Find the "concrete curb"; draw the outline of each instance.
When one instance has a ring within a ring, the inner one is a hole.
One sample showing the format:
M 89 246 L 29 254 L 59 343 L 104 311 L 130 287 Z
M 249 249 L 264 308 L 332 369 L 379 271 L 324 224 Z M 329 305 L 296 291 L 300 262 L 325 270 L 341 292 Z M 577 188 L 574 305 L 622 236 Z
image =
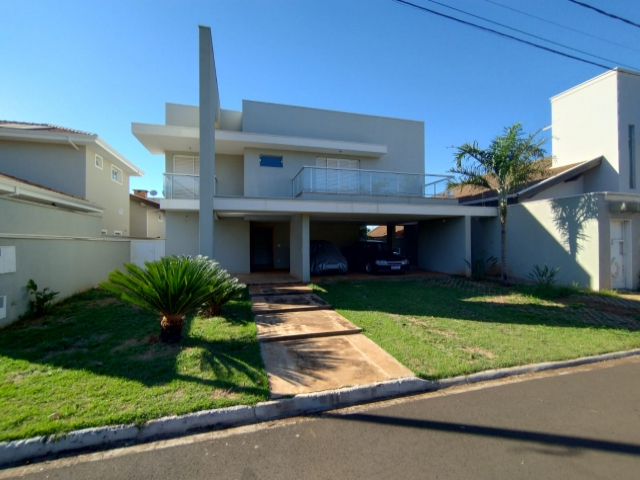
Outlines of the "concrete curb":
M 241 406 L 203 411 L 185 415 L 166 417 L 150 421 L 141 426 L 125 425 L 91 428 L 75 431 L 59 436 L 43 436 L 0 443 L 0 467 L 54 454 L 59 454 L 84 449 L 151 441 L 156 439 L 176 437 L 202 430 L 222 429 L 306 414 L 312 414 L 359 404 L 388 399 L 395 397 L 428 392 L 465 384 L 470 384 L 547 370 L 559 369 L 618 359 L 640 355 L 640 348 L 628 351 L 619 352 L 556 362 L 550 362 L 493 370 L 436 381 L 428 381 L 413 377 L 309 394 L 302 394 L 291 398 L 260 403 L 254 406 Z

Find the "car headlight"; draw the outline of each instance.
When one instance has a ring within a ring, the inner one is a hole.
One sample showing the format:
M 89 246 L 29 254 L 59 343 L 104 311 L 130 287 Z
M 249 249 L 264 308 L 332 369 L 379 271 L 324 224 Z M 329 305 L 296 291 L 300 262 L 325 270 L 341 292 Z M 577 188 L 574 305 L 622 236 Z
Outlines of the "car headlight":
M 409 263 L 410 262 L 406 259 L 403 259 L 402 262 L 403 265 L 405 265 Z
M 388 262 L 384 260 L 377 260 L 375 261 L 376 265 L 383 266 L 388 264 Z

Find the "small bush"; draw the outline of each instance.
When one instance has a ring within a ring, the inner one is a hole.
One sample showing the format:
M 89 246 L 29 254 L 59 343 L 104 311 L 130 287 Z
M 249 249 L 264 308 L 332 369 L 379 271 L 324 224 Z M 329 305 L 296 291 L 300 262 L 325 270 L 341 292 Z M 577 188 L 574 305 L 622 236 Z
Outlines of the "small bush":
M 550 268 L 545 264 L 544 268 L 539 267 L 538 265 L 534 265 L 531 274 L 530 272 L 527 276 L 532 279 L 535 284 L 539 287 L 548 288 L 552 287 L 557 281 L 555 278 L 561 267 Z
M 485 278 L 488 271 L 498 263 L 498 259 L 494 256 L 486 257 L 486 252 L 483 250 L 482 252 L 476 260 L 472 262 L 465 260 L 465 263 L 471 268 L 472 274 L 472 278 L 476 280 L 481 280 Z
M 219 269 L 218 274 L 212 285 L 210 296 L 206 300 L 207 311 L 210 316 L 216 316 L 220 313 L 222 306 L 232 300 L 241 296 L 246 286 L 245 284 L 239 283 L 237 279 L 230 276 L 227 271 L 218 267 Z
M 29 304 L 30 303 L 29 313 L 33 316 L 36 317 L 44 316 L 48 312 L 55 297 L 59 295 L 59 292 L 55 292 L 46 287 L 43 291 L 38 291 L 38 286 L 31 278 L 26 287 L 29 292 L 30 296 Z

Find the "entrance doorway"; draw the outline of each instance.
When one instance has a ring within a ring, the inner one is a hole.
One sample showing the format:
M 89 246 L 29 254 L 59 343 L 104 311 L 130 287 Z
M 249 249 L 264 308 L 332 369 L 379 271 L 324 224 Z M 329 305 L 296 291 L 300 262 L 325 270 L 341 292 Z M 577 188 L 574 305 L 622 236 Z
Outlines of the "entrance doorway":
M 251 272 L 270 270 L 274 269 L 274 254 L 273 227 L 264 227 L 252 226 L 250 232 L 250 258 L 251 256 L 250 266 Z
M 629 221 L 611 220 L 610 231 L 611 280 L 611 285 L 613 289 L 631 289 L 632 285 L 631 272 L 631 243 L 630 236 L 631 230 Z

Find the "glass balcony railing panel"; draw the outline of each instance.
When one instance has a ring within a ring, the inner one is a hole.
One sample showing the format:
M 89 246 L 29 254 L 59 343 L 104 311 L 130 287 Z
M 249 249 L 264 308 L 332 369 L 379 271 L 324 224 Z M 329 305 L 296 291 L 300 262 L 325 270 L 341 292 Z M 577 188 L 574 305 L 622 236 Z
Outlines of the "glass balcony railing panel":
M 170 174 L 166 173 L 164 176 L 164 187 L 163 194 L 166 199 L 198 199 L 200 194 L 200 187 L 199 176 L 195 175 L 179 174 Z
M 451 177 L 443 175 L 418 174 L 352 169 L 337 169 L 321 167 L 303 167 L 298 174 L 294 177 L 292 185 L 294 198 L 305 192 L 315 193 L 362 195 L 428 197 L 446 195 L 447 183 Z

